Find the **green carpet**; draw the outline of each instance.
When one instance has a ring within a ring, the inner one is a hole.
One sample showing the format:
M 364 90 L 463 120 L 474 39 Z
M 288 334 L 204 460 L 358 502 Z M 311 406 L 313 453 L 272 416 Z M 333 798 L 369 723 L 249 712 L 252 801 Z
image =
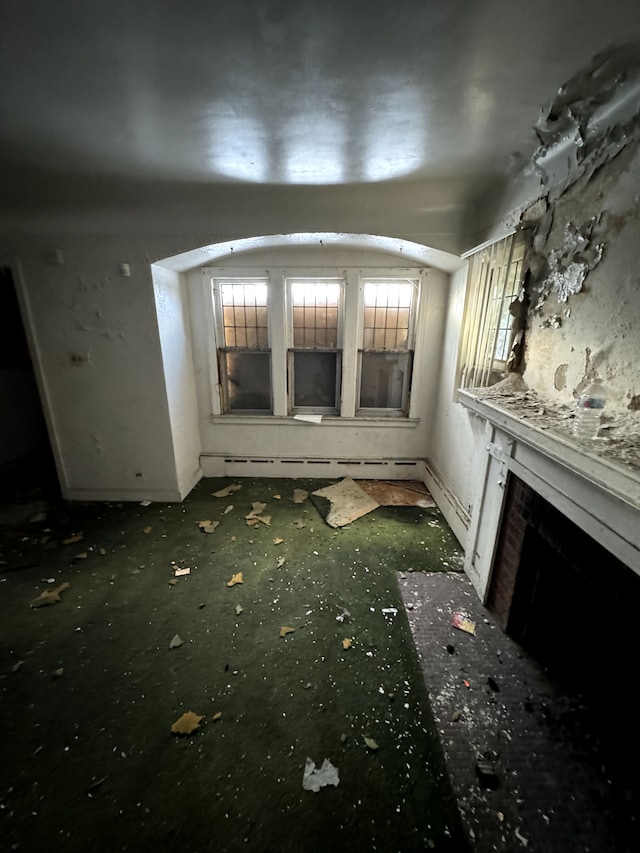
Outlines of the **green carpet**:
M 326 851 L 457 851 L 466 849 L 396 579 L 396 571 L 451 569 L 460 561 L 455 542 L 438 509 L 381 508 L 338 531 L 328 527 L 310 500 L 298 506 L 290 500 L 294 488 L 317 489 L 329 481 L 238 480 L 242 489 L 226 498 L 212 498 L 211 492 L 233 481 L 203 480 L 183 504 L 61 505 L 40 522 L 5 533 L 0 569 L 0 689 L 2 849 L 37 850 Z M 326 757 L 339 771 L 340 785 L 311 792 L 301 788 L 306 757 L 320 766 Z M 203 716 L 200 727 L 189 736 L 172 736 L 171 725 L 187 710 Z M 31 610 L 29 601 L 65 581 L 71 584 L 55 605 Z M 253 501 L 264 501 L 272 523 L 249 528 L 244 521 Z M 172 560 L 192 570 L 174 584 Z M 199 521 L 219 521 L 213 534 L 201 532 Z M 81 530 L 83 539 L 65 546 L 60 541 Z M 240 571 L 244 582 L 229 589 L 226 583 Z M 177 633 L 184 644 L 168 648 Z M 296 630 L 281 638 L 283 625 Z

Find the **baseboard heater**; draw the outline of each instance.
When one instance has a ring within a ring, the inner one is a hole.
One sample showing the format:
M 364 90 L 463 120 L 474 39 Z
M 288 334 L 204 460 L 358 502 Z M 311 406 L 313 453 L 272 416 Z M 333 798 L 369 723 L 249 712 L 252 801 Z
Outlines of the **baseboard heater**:
M 218 476 L 241 477 L 261 476 L 268 477 L 338 477 L 351 476 L 358 479 L 424 480 L 424 460 L 409 459 L 323 459 L 296 457 L 279 458 L 248 456 L 220 456 L 212 454 L 202 454 L 201 459 L 201 466 L 206 477 Z

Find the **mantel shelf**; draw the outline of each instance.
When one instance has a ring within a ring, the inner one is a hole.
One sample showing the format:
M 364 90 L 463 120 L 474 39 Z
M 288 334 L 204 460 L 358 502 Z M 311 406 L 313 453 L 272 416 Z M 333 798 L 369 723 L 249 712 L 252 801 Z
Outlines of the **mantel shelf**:
M 640 477 L 637 471 L 608 457 L 604 457 L 551 429 L 542 427 L 530 422 L 492 400 L 483 399 L 471 389 L 459 389 L 458 401 L 468 409 L 515 439 L 547 457 L 559 465 L 636 509 L 640 509 Z

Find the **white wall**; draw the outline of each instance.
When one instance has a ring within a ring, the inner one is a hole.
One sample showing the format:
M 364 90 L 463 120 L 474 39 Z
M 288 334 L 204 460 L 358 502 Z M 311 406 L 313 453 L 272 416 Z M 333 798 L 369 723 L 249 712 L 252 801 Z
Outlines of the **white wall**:
M 200 438 L 199 434 L 191 336 L 187 312 L 186 282 L 184 275 L 153 265 L 152 272 L 156 309 L 164 369 L 164 379 L 167 396 L 178 487 L 182 497 L 186 496 L 201 476 L 200 461 Z
M 176 499 L 180 497 L 173 454 L 172 438 L 150 270 L 141 251 L 123 241 L 66 241 L 58 258 L 52 252 L 52 243 L 33 240 L 13 245 L 17 259 L 13 265 L 15 282 L 21 297 L 36 375 L 64 497 L 76 499 Z M 119 274 L 119 263 L 133 260 L 130 279 Z
M 429 446 L 427 469 L 427 483 L 459 541 L 464 545 L 470 520 L 482 473 L 479 451 L 484 442 L 485 430 L 484 422 L 456 402 L 456 375 L 460 332 L 465 298 L 467 266 L 451 276 L 446 302 L 439 323 L 443 329 L 439 382 L 437 388 L 437 401 Z

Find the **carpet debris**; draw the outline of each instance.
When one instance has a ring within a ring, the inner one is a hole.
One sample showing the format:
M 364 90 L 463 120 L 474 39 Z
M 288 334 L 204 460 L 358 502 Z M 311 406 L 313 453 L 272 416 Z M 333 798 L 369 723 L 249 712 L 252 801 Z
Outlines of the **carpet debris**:
M 189 735 L 199 727 L 200 722 L 203 718 L 203 715 L 198 715 L 191 711 L 188 711 L 181 716 L 177 721 L 172 724 L 171 730 L 174 734 L 183 735 Z
M 339 784 L 339 774 L 338 770 L 326 757 L 320 768 L 316 770 L 316 765 L 311 759 L 307 757 L 304 770 L 302 785 L 303 789 L 317 793 L 321 788 L 330 785 L 337 787 Z

